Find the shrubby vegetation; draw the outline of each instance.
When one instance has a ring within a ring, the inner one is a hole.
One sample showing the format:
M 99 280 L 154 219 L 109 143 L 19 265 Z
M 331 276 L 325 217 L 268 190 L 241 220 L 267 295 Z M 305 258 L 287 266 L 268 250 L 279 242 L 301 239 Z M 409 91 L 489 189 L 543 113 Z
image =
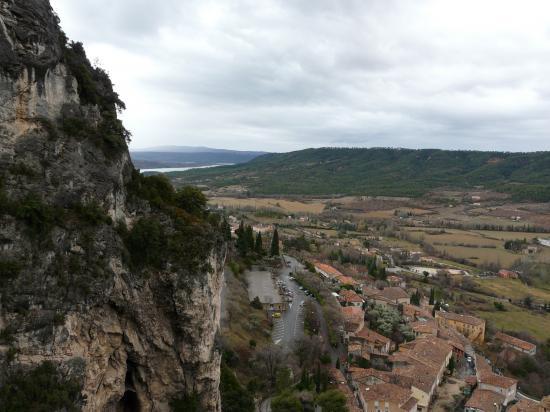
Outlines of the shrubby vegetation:
M 247 390 L 241 386 L 232 370 L 223 362 L 221 366 L 220 390 L 222 402 L 222 410 L 225 412 L 251 412 L 255 411 L 253 398 Z
M 19 371 L 15 372 L 8 376 L 6 380 L 0 388 L 0 412 L 29 412 L 27 411 L 45 412 L 61 410 L 70 411 L 79 411 L 78 404 L 80 397 L 80 384 L 76 381 L 63 376 L 58 372 L 54 364 L 50 362 L 45 362 L 29 372 Z
M 67 208 L 63 208 L 47 204 L 41 200 L 38 196 L 31 194 L 19 200 L 9 200 L 0 186 L 0 215 L 7 214 L 12 216 L 25 223 L 31 233 L 40 237 L 47 234 L 55 226 L 65 226 L 72 220 L 76 220 L 81 224 L 95 226 L 102 224 L 111 224 L 112 222 L 110 218 L 102 208 L 96 203 L 83 204 L 81 203 L 74 203 Z
M 408 325 L 405 324 L 400 314 L 397 310 L 387 307 L 377 305 L 366 313 L 370 322 L 370 327 L 377 331 L 379 333 L 389 338 L 398 343 L 405 341 L 409 341 L 414 339 L 414 334 Z
M 283 244 L 286 250 L 291 249 L 293 249 L 297 251 L 305 251 L 310 252 L 311 250 L 311 245 L 310 241 L 306 239 L 304 235 L 302 235 L 298 237 L 294 237 L 287 239 L 283 240 Z
M 227 228 L 220 219 L 207 211 L 206 207 L 207 199 L 198 188 L 185 187 L 176 191 L 167 179 L 161 175 L 145 177 L 135 170 L 128 188 L 129 195 L 135 199 L 147 200 L 156 213 L 148 217 L 143 217 L 135 223 L 131 230 L 127 230 L 123 224 L 118 228 L 128 251 L 131 265 L 136 269 L 150 268 L 160 270 L 165 268 L 168 263 L 179 269 L 191 272 L 208 270 L 208 256 L 217 239 L 215 232 L 216 230 L 225 236 Z
M 170 403 L 171 409 L 172 407 L 172 412 L 202 412 L 200 408 L 200 403 L 197 395 L 198 394 L 194 393 L 190 395 L 185 395 L 180 398 L 175 399 Z

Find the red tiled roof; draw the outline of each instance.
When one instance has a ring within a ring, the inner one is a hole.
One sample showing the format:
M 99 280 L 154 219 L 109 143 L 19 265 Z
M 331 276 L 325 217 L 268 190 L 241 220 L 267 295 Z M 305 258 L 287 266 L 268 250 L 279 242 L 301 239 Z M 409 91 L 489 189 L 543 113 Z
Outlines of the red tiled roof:
M 368 401 L 391 401 L 396 402 L 400 405 L 406 404 L 410 398 L 412 394 L 411 390 L 403 388 L 394 384 L 385 383 L 369 386 L 361 384 L 358 385 L 361 391 L 363 398 Z
M 389 384 L 390 380 L 389 372 L 382 371 L 371 368 L 367 368 L 369 369 L 355 367 L 351 367 L 347 370 L 350 374 L 353 381 L 360 382 L 370 377 L 374 377 Z
M 317 262 L 313 265 L 321 271 L 325 272 L 328 276 L 333 277 L 343 276 L 343 274 L 335 268 L 327 264 Z
M 540 403 L 525 399 L 521 399 L 521 400 L 512 406 L 510 407 L 509 412 L 543 412 L 543 407 Z
M 356 321 L 356 320 L 364 318 L 364 313 L 362 309 L 362 308 L 354 306 L 347 306 L 341 308 L 341 311 L 344 318 L 349 321 Z
M 414 397 L 411 397 L 405 404 L 401 405 L 400 409 L 404 411 L 407 411 L 416 410 L 416 406 L 418 402 Z
M 501 340 L 503 342 L 507 343 L 511 345 L 527 351 L 532 351 L 536 350 L 536 345 L 535 345 L 531 343 L 509 335 L 499 332 L 498 331 L 495 335 L 495 339 Z
M 360 284 L 356 281 L 356 280 L 348 276 L 342 275 L 338 276 L 335 276 L 334 278 L 338 283 L 346 285 L 352 285 L 352 286 Z
M 380 294 L 380 290 L 368 287 L 369 286 L 365 286 L 362 288 L 362 292 L 364 296 L 369 297 L 375 296 Z
M 495 409 L 494 404 L 500 405 L 504 402 L 504 397 L 494 392 L 477 388 L 474 391 L 471 397 L 467 402 L 465 406 L 468 408 L 473 408 L 485 412 L 493 412 Z
M 385 345 L 386 344 L 391 342 L 392 341 L 388 338 L 366 327 L 363 327 L 355 336 L 356 338 L 360 338 L 370 342 L 380 343 Z
M 495 374 L 491 372 L 492 373 L 480 373 L 478 378 L 480 383 L 507 389 L 518 383 L 518 381 L 512 378 L 507 377 Z
M 340 300 L 345 302 L 348 303 L 361 303 L 364 301 L 363 300 L 355 291 L 351 290 L 344 289 L 339 292 Z
M 425 334 L 431 334 L 436 335 L 438 330 L 437 326 L 433 320 L 429 321 L 418 321 L 410 323 L 410 325 L 413 331 L 418 333 Z
M 380 293 L 380 295 L 384 297 L 393 301 L 395 301 L 399 299 L 408 299 L 409 297 L 408 293 L 403 289 L 399 287 L 388 287 L 383 289 Z
M 484 320 L 477 318 L 473 316 L 454 313 L 450 312 L 436 311 L 436 317 L 441 317 L 445 319 L 451 320 L 476 326 L 479 326 L 485 324 Z

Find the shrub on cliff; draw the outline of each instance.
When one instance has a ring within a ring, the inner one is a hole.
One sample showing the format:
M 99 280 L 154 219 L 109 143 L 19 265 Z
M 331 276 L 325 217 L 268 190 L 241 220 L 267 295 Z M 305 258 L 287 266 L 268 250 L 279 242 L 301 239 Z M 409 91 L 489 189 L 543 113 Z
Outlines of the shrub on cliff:
M 98 105 L 101 109 L 106 110 L 125 109 L 125 105 L 118 95 L 113 89 L 112 83 L 107 73 L 102 69 L 98 67 L 93 67 L 87 57 L 82 43 L 78 42 L 70 42 L 64 46 L 64 61 L 73 75 L 77 79 L 79 96 L 83 104 L 87 104 Z
M 175 202 L 176 206 L 195 216 L 203 216 L 206 209 L 207 200 L 205 196 L 200 189 L 191 186 L 187 186 L 177 191 L 175 198 Z
M 77 411 L 80 409 L 76 406 L 79 401 L 80 395 L 80 384 L 74 380 L 62 376 L 51 362 L 45 362 L 29 372 L 18 371 L 11 374 L 6 380 L 0 389 L 0 412 L 53 411 L 58 410 L 73 411 Z
M 131 257 L 131 264 L 135 267 L 139 267 L 150 266 L 154 268 L 161 269 L 164 261 L 164 254 L 166 247 L 166 236 L 164 230 L 158 221 L 154 219 L 148 219 L 144 218 L 139 220 L 128 234 L 125 240 L 126 247 L 127 247 Z

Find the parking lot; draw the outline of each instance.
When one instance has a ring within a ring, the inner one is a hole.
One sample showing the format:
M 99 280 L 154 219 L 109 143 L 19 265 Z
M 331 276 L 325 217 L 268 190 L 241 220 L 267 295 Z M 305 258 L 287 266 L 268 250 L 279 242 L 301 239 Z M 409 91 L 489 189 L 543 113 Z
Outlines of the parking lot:
M 282 302 L 282 299 L 280 295 L 270 272 L 266 271 L 257 271 L 253 270 L 246 273 L 248 284 L 248 290 L 249 298 L 251 301 L 257 296 L 263 304 L 278 304 Z

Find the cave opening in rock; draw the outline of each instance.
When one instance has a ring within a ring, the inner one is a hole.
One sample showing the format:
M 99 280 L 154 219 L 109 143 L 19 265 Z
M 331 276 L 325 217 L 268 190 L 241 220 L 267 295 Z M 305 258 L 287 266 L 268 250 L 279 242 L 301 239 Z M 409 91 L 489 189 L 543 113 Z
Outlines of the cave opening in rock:
M 119 402 L 118 408 L 117 408 L 119 412 L 140 412 L 140 404 L 139 399 L 136 392 L 133 379 L 134 379 L 134 374 L 136 370 L 136 364 L 128 359 L 127 362 L 127 366 L 125 378 L 125 392 L 123 396 Z
M 139 400 L 135 391 L 127 390 L 124 394 L 120 401 L 120 406 L 119 410 L 122 412 L 140 412 Z

